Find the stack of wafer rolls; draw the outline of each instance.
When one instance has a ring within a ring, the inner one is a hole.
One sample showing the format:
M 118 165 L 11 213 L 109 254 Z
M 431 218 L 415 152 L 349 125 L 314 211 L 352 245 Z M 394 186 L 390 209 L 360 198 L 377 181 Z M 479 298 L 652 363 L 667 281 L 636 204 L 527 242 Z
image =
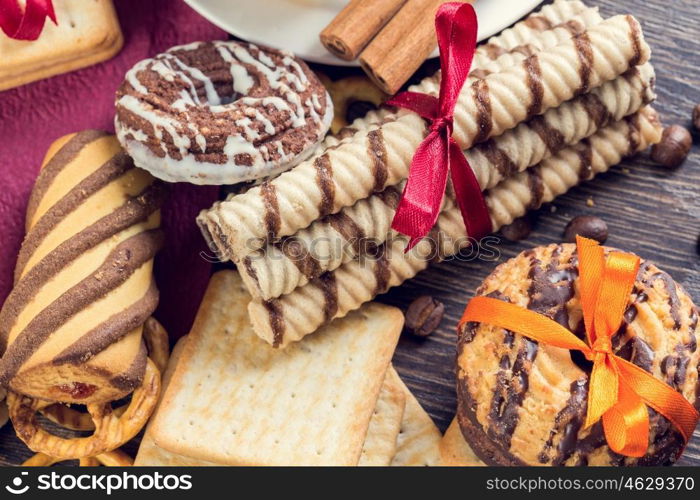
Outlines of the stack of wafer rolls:
M 15 272 L 15 285 L 0 312 L 0 341 L 3 355 L 0 361 L 0 382 L 16 394 L 46 401 L 85 404 L 106 403 L 124 397 L 142 384 L 147 364 L 147 352 L 142 336 L 145 323 L 158 304 L 158 293 L 152 273 L 153 259 L 163 242 L 159 210 L 166 194 L 164 185 L 133 165 L 131 160 L 121 149 L 115 137 L 99 131 L 86 131 L 64 137 L 52 145 L 31 195 L 26 217 L 26 236 L 19 254 Z
M 470 242 L 452 193 L 449 189 L 439 219 L 429 238 L 404 255 L 406 239 L 389 229 L 414 151 L 426 133 L 426 122 L 410 112 L 383 109 L 353 123 L 342 139 L 327 139 L 325 150 L 314 159 L 257 188 L 220 203 L 200 215 L 199 224 L 217 253 L 237 263 L 254 298 L 248 309 L 257 334 L 274 345 L 282 346 L 316 330 L 320 325 L 359 307 L 362 303 L 413 276 L 431 262 L 456 253 Z M 595 9 L 588 9 L 579 2 L 558 1 L 477 49 L 474 68 L 456 106 L 453 135 L 463 149 L 484 193 L 494 231 L 571 188 L 659 140 L 661 127 L 649 104 L 653 99 L 654 72 L 648 61 L 651 54 L 635 18 L 621 15 L 602 21 Z M 437 95 L 439 79 L 432 76 L 412 90 Z

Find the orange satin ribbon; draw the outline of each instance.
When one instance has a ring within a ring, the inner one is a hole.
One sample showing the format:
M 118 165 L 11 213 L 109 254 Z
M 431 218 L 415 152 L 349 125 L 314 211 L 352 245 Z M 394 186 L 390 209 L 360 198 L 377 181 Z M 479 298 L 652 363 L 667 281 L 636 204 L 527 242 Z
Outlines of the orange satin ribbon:
M 581 351 L 593 364 L 589 385 L 588 403 L 585 427 L 589 427 L 602 418 L 605 435 L 609 447 L 616 453 L 633 457 L 643 457 L 648 449 L 649 419 L 646 404 L 668 419 L 678 430 L 687 442 L 694 430 L 700 417 L 697 411 L 680 393 L 632 363 L 615 355 L 612 350 L 611 336 L 619 329 L 639 267 L 639 257 L 619 252 L 612 252 L 605 258 L 604 249 L 593 240 L 577 237 L 580 295 L 586 333 L 587 342 L 582 341 L 566 328 L 546 316 L 510 303 L 487 297 L 475 297 L 469 303 L 460 322 L 482 322 L 516 332 L 539 342 L 562 348 Z

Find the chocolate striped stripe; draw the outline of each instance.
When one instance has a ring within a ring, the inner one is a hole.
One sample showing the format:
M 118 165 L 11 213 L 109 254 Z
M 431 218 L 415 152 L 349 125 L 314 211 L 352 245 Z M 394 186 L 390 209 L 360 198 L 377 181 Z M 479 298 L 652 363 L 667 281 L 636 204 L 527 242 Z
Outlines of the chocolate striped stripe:
M 131 159 L 126 153 L 120 152 L 109 160 L 89 176 L 84 179 L 73 188 L 60 200 L 44 213 L 27 235 L 19 253 L 14 276 L 15 282 L 18 281 L 27 263 L 38 247 L 49 233 L 72 212 L 98 191 L 113 181 L 127 173 L 131 169 L 135 168 Z
M 144 324 L 151 315 L 158 305 L 159 295 L 158 288 L 153 280 L 150 286 L 142 298 L 124 310 L 108 318 L 98 326 L 87 332 L 72 344 L 66 348 L 53 359 L 52 364 L 57 365 L 69 363 L 75 365 L 87 362 L 91 358 L 136 328 Z

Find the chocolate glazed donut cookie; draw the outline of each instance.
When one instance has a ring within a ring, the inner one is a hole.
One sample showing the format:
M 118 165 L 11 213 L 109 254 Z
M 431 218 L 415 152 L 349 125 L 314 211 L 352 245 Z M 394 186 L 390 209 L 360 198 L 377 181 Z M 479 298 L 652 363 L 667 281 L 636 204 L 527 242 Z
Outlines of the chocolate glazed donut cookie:
M 650 422 L 649 447 L 645 456 L 638 459 L 614 454 L 607 445 L 601 422 L 584 429 L 591 365 L 580 353 L 537 343 L 516 333 L 486 324 L 464 323 L 459 331 L 457 371 L 458 419 L 463 435 L 480 458 L 491 465 L 665 465 L 673 463 L 684 446 L 683 438 L 666 418 L 649 408 Z M 698 311 L 688 294 L 667 274 L 648 261 L 642 261 L 621 328 L 612 338 L 613 348 L 617 355 L 637 365 L 674 388 L 696 407 L 700 407 L 697 337 Z M 529 250 L 497 267 L 478 289 L 476 294 L 514 303 L 550 317 L 581 338 L 585 337 L 578 287 L 578 264 L 575 244 L 560 244 Z
M 138 166 L 167 181 L 175 182 L 184 181 L 196 184 L 231 184 L 275 174 L 290 168 L 310 155 L 329 128 L 333 114 L 332 103 L 323 85 L 305 63 L 289 53 L 235 41 L 213 41 L 175 47 L 153 58 L 139 62 L 128 73 L 117 93 L 115 126 L 119 140 Z

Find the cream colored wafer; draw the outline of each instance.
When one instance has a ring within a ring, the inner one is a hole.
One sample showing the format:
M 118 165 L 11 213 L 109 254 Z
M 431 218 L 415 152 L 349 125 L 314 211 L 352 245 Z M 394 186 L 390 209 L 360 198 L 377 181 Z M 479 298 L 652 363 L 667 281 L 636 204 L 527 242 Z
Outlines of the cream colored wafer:
M 465 155 L 476 175 L 482 189 L 493 188 L 504 179 L 537 164 L 569 145 L 575 144 L 604 127 L 637 111 L 655 98 L 653 90 L 654 70 L 648 63 L 632 69 L 623 75 L 596 88 L 516 127 L 491 140 L 465 151 Z M 324 272 L 331 271 L 355 258 L 369 246 L 383 243 L 391 235 L 390 226 L 404 184 L 391 186 L 338 212 L 315 221 L 308 227 L 244 258 L 241 273 L 253 297 L 269 300 L 291 292 Z M 447 197 L 443 210 L 453 205 L 451 198 Z
M 403 316 L 399 310 L 378 304 L 371 304 L 320 331 L 314 336 L 283 351 L 272 349 L 253 334 L 247 317 L 245 305 L 249 297 L 238 274 L 232 271 L 220 271 L 213 276 L 180 359 L 150 429 L 154 440 L 159 447 L 176 454 L 226 465 L 354 465 L 358 463 L 373 411 L 403 323 Z
M 261 246 L 269 239 L 292 234 L 320 217 L 337 211 L 405 178 L 414 152 L 423 137 L 424 123 L 416 114 L 401 111 L 395 120 L 383 123 L 379 128 L 356 133 L 351 140 L 309 162 L 304 162 L 273 180 L 233 198 L 200 215 L 199 222 L 222 256 L 238 261 Z M 492 74 L 462 89 L 455 111 L 453 136 L 462 148 L 468 148 L 513 127 L 530 116 L 538 114 L 620 75 L 632 66 L 645 63 L 649 57 L 649 48 L 643 39 L 638 22 L 632 16 L 615 16 L 548 50 L 539 52 L 506 71 Z
M 400 432 L 397 438 L 397 452 L 391 462 L 391 466 L 432 466 L 439 465 L 440 460 L 439 445 L 442 435 L 430 417 L 396 372 L 392 365 L 390 369 L 391 376 L 396 378 L 406 396 L 406 406 Z
M 58 26 L 47 19 L 41 34 L 37 40 L 31 42 L 10 39 L 0 31 L 0 91 L 65 72 L 71 71 L 97 63 L 113 57 L 122 48 L 123 40 L 116 13 L 111 0 L 63 0 L 54 3 Z
M 402 425 L 407 399 L 401 383 L 393 373 L 391 366 L 387 371 L 377 403 L 371 418 L 358 465 L 363 466 L 388 466 L 397 452 L 397 439 Z
M 254 328 L 260 337 L 276 346 L 284 346 L 305 336 L 327 322 L 357 308 L 366 301 L 414 276 L 428 265 L 428 260 L 438 260 L 454 253 L 469 242 L 458 208 L 454 207 L 442 213 L 430 238 L 423 239 L 412 251 L 404 254 L 405 238 L 401 236 L 387 242 L 381 253 L 382 258 L 353 260 L 332 271 L 324 274 L 290 293 L 269 301 L 252 300 L 248 307 Z M 504 181 L 486 193 L 485 199 L 490 212 L 494 231 L 518 217 L 563 193 L 580 182 L 619 163 L 624 156 L 633 154 L 660 140 L 661 128 L 657 114 L 647 106 L 639 112 L 602 129 L 594 135 L 576 145 L 563 149 L 556 155 Z
M 403 389 L 395 379 L 387 372 L 376 406 L 371 418 L 358 465 L 371 466 L 389 465 L 396 452 L 396 439 L 400 429 L 406 400 Z M 134 465 L 139 466 L 217 466 L 218 464 L 204 460 L 199 460 L 167 451 L 156 444 L 151 434 L 149 425 L 142 439 Z M 163 382 L 165 391 L 179 358 L 186 336 L 177 342 L 171 354 L 171 361 L 164 375 Z
M 455 417 L 446 431 L 439 444 L 440 462 L 440 466 L 485 466 L 486 464 L 479 459 L 465 440 L 462 434 L 456 418 Z

